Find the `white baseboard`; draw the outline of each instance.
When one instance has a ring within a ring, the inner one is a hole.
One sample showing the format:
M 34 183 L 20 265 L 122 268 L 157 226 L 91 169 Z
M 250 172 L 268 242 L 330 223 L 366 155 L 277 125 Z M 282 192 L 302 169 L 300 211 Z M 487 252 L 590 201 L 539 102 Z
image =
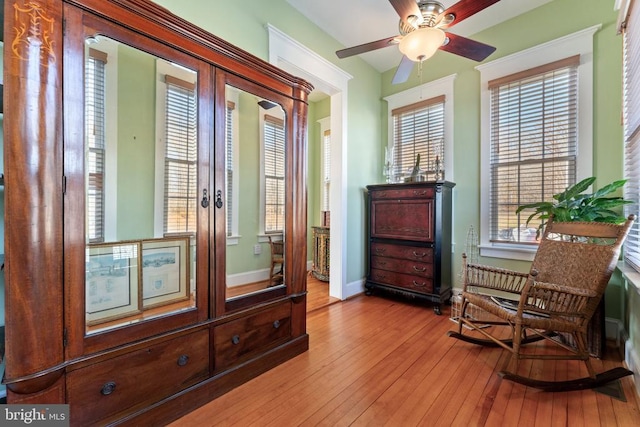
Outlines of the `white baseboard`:
M 636 388 L 636 392 L 639 397 L 640 395 L 640 356 L 637 351 L 637 349 L 633 348 L 633 344 L 631 340 L 627 338 L 625 345 L 625 362 L 629 370 L 633 371 L 634 383 Z
M 345 286 L 344 291 L 343 300 L 352 297 L 365 291 L 364 284 L 366 280 L 364 277 L 363 279 L 357 280 L 349 283 Z

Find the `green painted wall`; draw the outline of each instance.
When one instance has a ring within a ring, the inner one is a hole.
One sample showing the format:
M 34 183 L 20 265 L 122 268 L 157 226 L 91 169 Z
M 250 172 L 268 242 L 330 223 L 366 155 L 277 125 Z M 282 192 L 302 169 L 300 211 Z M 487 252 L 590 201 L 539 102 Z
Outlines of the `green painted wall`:
M 155 116 L 156 107 L 155 58 L 125 46 L 120 46 L 118 52 L 118 96 L 118 171 L 117 186 L 118 190 L 117 235 L 119 240 L 148 238 L 153 236 L 155 172 L 155 133 L 156 129 Z
M 461 265 L 459 256 L 470 224 L 479 229 L 480 127 L 480 109 L 479 72 L 475 70 L 475 62 L 440 51 L 424 64 L 422 77 L 417 75 L 417 66 L 408 82 L 400 85 L 390 85 L 395 69 L 380 74 L 358 57 L 341 60 L 336 59 L 335 51 L 344 47 L 292 8 L 285 0 L 229 2 L 221 0 L 156 0 L 158 4 L 235 45 L 263 59 L 268 60 L 268 36 L 265 24 L 271 24 L 353 76 L 348 85 L 347 107 L 346 178 L 346 239 L 344 246 L 347 254 L 346 277 L 348 283 L 362 280 L 365 274 L 365 241 L 366 237 L 364 187 L 369 184 L 383 182 L 382 165 L 387 136 L 387 107 L 382 97 L 455 73 L 454 161 L 457 166 L 453 179 L 457 184 L 454 191 L 454 235 L 455 253 L 454 274 L 456 278 Z M 599 177 L 596 187 L 622 176 L 623 155 L 621 118 L 621 38 L 615 31 L 616 13 L 613 9 L 613 1 L 591 0 L 555 0 L 528 13 L 474 35 L 474 39 L 496 46 L 498 50 L 488 60 L 493 60 L 597 24 L 603 25 L 594 38 L 594 174 Z M 314 158 L 318 158 L 315 119 L 323 117 L 320 105 L 310 106 L 309 137 L 309 225 L 317 224 L 315 201 L 318 189 L 313 177 L 318 173 Z M 615 277 L 608 293 L 607 315 L 616 316 L 616 308 L 625 291 Z M 528 269 L 528 263 L 486 258 L 481 262 L 524 270 Z
M 598 177 L 596 188 L 622 176 L 623 170 L 623 154 L 621 118 L 621 86 L 622 38 L 617 35 L 615 26 L 617 14 L 613 9 L 613 2 L 597 0 L 555 0 L 525 14 L 476 34 L 471 38 L 497 47 L 497 51 L 484 62 L 488 62 L 601 23 L 603 27 L 594 35 L 594 175 Z M 446 176 L 457 183 L 454 192 L 454 239 L 456 250 L 454 257 L 454 270 L 457 286 L 461 286 L 457 273 L 461 268 L 460 252 L 464 249 L 468 226 L 473 225 L 476 230 L 480 230 L 480 73 L 474 68 L 477 63 L 439 50 L 435 56 L 423 64 L 422 77 L 418 76 L 419 67 L 415 66 L 410 81 L 400 85 L 390 84 L 395 70 L 391 70 L 383 74 L 383 95 L 386 96 L 457 72 L 454 87 L 454 176 Z M 527 271 L 530 263 L 491 258 L 482 258 L 483 263 Z M 386 135 L 387 127 L 385 111 L 382 118 L 382 126 Z
M 240 2 L 231 2 L 223 0 L 156 0 L 158 4 L 193 23 L 264 60 L 268 60 L 268 36 L 266 24 L 271 24 L 288 35 L 353 76 L 349 82 L 346 102 L 348 114 L 346 152 L 346 211 L 345 226 L 347 234 L 344 244 L 349 259 L 345 267 L 347 282 L 360 282 L 365 274 L 364 254 L 366 234 L 364 219 L 365 219 L 364 187 L 369 184 L 382 182 L 383 145 L 381 122 L 383 107 L 381 100 L 381 74 L 357 57 L 339 61 L 334 52 L 344 47 L 295 10 L 284 0 L 248 0 Z

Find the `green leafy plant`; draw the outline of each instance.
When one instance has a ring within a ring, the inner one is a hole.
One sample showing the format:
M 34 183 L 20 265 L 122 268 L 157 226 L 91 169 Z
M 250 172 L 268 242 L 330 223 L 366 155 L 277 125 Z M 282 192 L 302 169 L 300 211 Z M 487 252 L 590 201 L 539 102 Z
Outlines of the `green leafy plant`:
M 536 209 L 527 219 L 526 224 L 536 218 L 542 221 L 537 231 L 538 236 L 547 220 L 553 215 L 555 221 L 565 222 L 580 221 L 592 222 L 621 223 L 627 219 L 614 209 L 632 202 L 621 197 L 605 197 L 625 185 L 627 180 L 617 180 L 590 194 L 584 192 L 592 185 L 596 178 L 590 177 L 581 181 L 559 193 L 553 195 L 554 201 L 543 201 L 522 205 L 517 208 L 516 214 L 528 209 Z

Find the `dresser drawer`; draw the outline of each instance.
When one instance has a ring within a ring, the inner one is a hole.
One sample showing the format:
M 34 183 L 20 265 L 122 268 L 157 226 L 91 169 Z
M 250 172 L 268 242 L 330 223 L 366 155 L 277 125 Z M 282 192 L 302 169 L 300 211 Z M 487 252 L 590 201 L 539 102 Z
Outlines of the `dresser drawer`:
M 433 293 L 433 282 L 431 278 L 422 277 L 414 275 L 400 273 L 378 269 L 371 269 L 371 281 L 407 289 L 415 292 L 429 294 Z
M 291 307 L 289 302 L 264 311 L 218 326 L 214 330 L 215 371 L 220 371 L 233 364 L 240 363 L 265 350 L 285 342 L 291 337 L 291 326 L 290 321 Z
M 377 269 L 396 272 L 424 277 L 433 277 L 433 264 L 409 260 L 404 260 L 395 258 L 372 256 L 371 266 L 373 269 Z
M 71 425 L 89 425 L 102 420 L 107 421 L 119 413 L 125 413 L 158 401 L 207 378 L 209 374 L 209 330 L 203 330 L 125 354 L 106 361 L 67 373 L 67 396 L 71 409 Z
M 415 198 L 434 198 L 435 191 L 433 187 L 428 188 L 393 188 L 381 190 L 372 191 L 371 196 L 373 200 L 380 199 L 392 199 Z
M 386 243 L 373 242 L 371 245 L 371 254 L 374 256 L 381 256 L 404 259 L 415 260 L 423 262 L 432 262 L 433 258 L 433 248 L 412 246 L 398 245 Z

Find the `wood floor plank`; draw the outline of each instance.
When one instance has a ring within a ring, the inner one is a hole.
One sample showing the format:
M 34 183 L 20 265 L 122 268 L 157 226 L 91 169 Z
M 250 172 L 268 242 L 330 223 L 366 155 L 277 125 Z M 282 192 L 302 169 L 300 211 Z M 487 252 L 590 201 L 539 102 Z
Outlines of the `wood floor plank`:
M 561 393 L 546 393 L 504 380 L 497 375 L 508 353 L 500 348 L 485 348 L 450 338 L 445 333 L 457 327 L 445 315 L 435 316 L 431 307 L 393 299 L 360 296 L 343 302 L 315 309 L 308 314 L 307 327 L 310 338 L 310 350 L 263 374 L 176 421 L 172 426 L 366 426 L 409 426 L 427 425 L 476 426 L 547 425 L 588 426 L 610 425 L 624 427 L 640 424 L 640 412 L 632 376 L 620 380 L 628 402 L 589 390 Z M 575 361 L 525 361 L 520 362 L 518 373 L 558 379 L 577 378 L 587 374 L 583 363 Z M 597 371 L 623 365 L 620 359 L 610 359 L 605 355 L 605 360 L 594 362 Z M 544 344 L 536 344 L 535 351 L 552 351 Z

